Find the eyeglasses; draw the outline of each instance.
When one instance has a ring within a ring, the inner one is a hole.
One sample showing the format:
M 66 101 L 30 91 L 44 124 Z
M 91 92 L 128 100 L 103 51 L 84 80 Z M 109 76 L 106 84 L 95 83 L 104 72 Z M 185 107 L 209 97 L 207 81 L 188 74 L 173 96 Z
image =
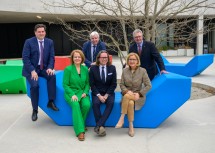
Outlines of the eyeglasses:
M 98 57 L 102 59 L 107 59 L 109 57 Z
M 129 59 L 129 61 L 137 61 L 137 59 Z

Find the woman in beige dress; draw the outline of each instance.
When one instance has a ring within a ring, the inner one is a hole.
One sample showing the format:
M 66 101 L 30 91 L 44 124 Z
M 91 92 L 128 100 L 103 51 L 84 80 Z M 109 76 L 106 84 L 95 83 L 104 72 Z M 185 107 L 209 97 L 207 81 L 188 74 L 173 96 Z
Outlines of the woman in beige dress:
M 128 132 L 129 136 L 133 137 L 134 135 L 133 121 L 134 119 L 134 110 L 140 110 L 144 103 L 146 98 L 146 93 L 152 88 L 151 83 L 147 73 L 145 69 L 141 67 L 140 66 L 140 61 L 139 56 L 135 53 L 132 53 L 128 54 L 126 62 L 128 66 L 124 69 L 123 70 L 121 78 L 120 86 L 123 95 L 121 109 L 121 115 L 119 120 L 115 128 L 120 128 L 123 126 L 124 122 L 124 118 L 127 113 L 129 124 L 129 130 Z

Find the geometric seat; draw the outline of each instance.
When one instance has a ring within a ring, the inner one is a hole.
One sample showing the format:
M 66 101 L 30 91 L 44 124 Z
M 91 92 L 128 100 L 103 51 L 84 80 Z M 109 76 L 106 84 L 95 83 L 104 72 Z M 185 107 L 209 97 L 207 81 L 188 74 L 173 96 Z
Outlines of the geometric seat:
M 154 128 L 158 126 L 165 120 L 173 113 L 190 98 L 191 88 L 191 79 L 187 77 L 172 73 L 167 74 L 159 75 L 153 79 L 152 84 L 152 89 L 148 92 L 145 105 L 143 106 L 141 110 L 135 111 L 134 127 L 145 127 Z M 72 116 L 72 109 L 67 103 L 64 98 L 64 91 L 62 83 L 63 77 L 63 71 L 56 71 L 56 98 L 55 103 L 60 110 L 57 112 L 47 108 L 48 96 L 47 92 L 46 79 L 39 77 L 39 106 L 56 124 L 61 125 L 73 125 Z M 120 104 L 122 96 L 120 92 L 115 92 L 115 100 L 113 109 L 105 125 L 111 127 L 115 126 L 120 116 L 121 107 Z M 86 126 L 95 126 L 95 122 L 92 107 L 91 108 L 86 121 Z M 27 82 L 27 93 L 30 98 L 30 92 L 29 85 Z M 101 109 L 104 110 L 106 104 L 102 104 Z M 126 122 L 124 126 L 129 126 Z
M 179 63 L 171 63 L 162 55 L 161 55 L 163 59 L 165 67 L 167 71 L 175 73 L 189 77 L 192 77 L 198 75 L 205 70 L 208 66 L 212 64 L 214 59 L 214 54 L 204 54 L 200 55 L 197 55 L 192 58 L 187 64 Z
M 64 70 L 66 66 L 67 67 L 69 64 L 70 66 L 70 57 L 64 56 L 55 56 L 55 62 L 54 69 L 57 70 Z
M 11 94 L 26 93 L 26 84 L 25 77 L 22 76 L 22 66 L 23 68 L 22 60 L 8 60 L 5 65 L 0 65 L 0 93 L 7 94 Z

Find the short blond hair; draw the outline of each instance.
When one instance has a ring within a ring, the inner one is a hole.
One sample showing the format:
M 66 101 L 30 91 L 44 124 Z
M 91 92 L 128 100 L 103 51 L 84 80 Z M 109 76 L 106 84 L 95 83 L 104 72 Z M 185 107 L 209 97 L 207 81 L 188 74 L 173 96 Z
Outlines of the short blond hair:
M 75 53 L 79 53 L 82 59 L 81 64 L 83 64 L 85 60 L 85 57 L 82 51 L 77 49 L 75 50 L 73 50 L 70 55 L 71 64 L 73 64 L 74 63 L 73 58 Z
M 138 68 L 140 65 L 140 60 L 139 56 L 135 53 L 131 52 L 133 53 L 129 53 L 127 56 L 126 61 L 127 66 L 128 65 L 129 59 L 131 56 L 135 56 L 137 60 L 138 63 L 137 64 Z

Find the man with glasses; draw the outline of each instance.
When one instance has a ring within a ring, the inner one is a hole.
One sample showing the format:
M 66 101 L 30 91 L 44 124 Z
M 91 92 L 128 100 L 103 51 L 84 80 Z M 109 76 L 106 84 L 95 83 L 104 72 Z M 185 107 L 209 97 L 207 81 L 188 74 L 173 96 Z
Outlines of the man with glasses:
M 131 45 L 129 49 L 129 53 L 133 52 L 139 55 L 141 63 L 141 65 L 140 66 L 146 69 L 150 80 L 154 80 L 152 79 L 158 74 L 158 70 L 157 66 L 158 66 L 160 70 L 160 74 L 167 73 L 169 72 L 165 71 L 165 67 L 161 56 L 160 55 L 160 54 L 153 43 L 143 40 L 143 34 L 141 30 L 140 29 L 136 29 L 133 33 L 133 38 L 135 43 Z
M 83 45 L 83 49 L 82 49 L 85 56 L 85 63 L 88 68 L 92 66 L 90 65 L 95 65 L 96 57 L 101 50 L 106 50 L 106 46 L 104 42 L 101 41 L 99 36 L 98 32 L 94 31 L 90 34 L 90 41 L 85 42 Z
M 117 85 L 116 82 L 116 70 L 115 66 L 111 65 L 108 52 L 105 51 L 101 51 L 96 58 L 96 65 L 93 65 L 90 69 L 89 75 L 90 77 L 90 84 L 92 92 L 92 97 L 93 109 L 96 125 L 94 129 L 95 132 L 100 136 L 105 136 L 106 134 L 105 128 L 105 123 L 109 116 L 113 108 L 114 103 L 115 99 L 115 94 L 114 92 Z M 106 107 L 103 113 L 101 113 L 100 106 L 102 103 L 106 104 Z

